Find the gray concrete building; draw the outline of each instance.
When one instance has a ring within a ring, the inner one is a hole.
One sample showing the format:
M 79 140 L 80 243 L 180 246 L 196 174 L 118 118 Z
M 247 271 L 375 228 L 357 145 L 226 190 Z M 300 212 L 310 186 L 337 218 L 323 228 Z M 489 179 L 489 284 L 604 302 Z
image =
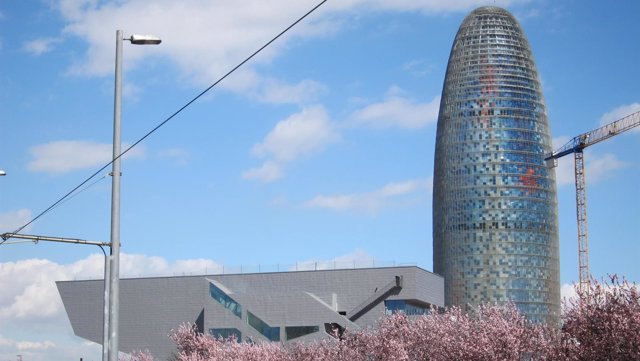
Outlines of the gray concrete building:
M 444 306 L 444 282 L 442 277 L 414 266 L 400 267 L 240 274 L 124 279 L 120 281 L 120 350 L 127 353 L 137 350 L 149 350 L 157 359 L 166 360 L 175 350 L 175 346 L 168 336 L 172 329 L 188 322 L 196 325 L 199 331 L 225 337 L 234 335 L 240 340 L 287 342 L 319 340 L 328 337 L 333 330 L 356 329 L 374 325 L 384 313 L 400 312 L 415 315 L 427 312 L 432 305 L 440 307 Z M 97 343 L 102 343 L 103 280 L 59 281 L 57 285 L 75 335 Z

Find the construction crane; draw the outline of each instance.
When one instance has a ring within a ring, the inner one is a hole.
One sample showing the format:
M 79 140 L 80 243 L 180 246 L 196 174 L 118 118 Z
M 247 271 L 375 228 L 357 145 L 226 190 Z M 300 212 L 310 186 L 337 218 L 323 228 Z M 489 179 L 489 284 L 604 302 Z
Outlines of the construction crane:
M 579 273 L 579 286 L 580 290 L 586 291 L 590 283 L 590 276 L 588 262 L 588 239 L 586 205 L 586 186 L 584 160 L 583 150 L 588 147 L 640 125 L 640 112 L 636 112 L 597 129 L 578 135 L 554 152 L 545 158 L 548 167 L 552 168 L 557 166 L 557 159 L 572 153 L 574 154 L 575 164 L 576 206 L 577 213 L 578 245 Z

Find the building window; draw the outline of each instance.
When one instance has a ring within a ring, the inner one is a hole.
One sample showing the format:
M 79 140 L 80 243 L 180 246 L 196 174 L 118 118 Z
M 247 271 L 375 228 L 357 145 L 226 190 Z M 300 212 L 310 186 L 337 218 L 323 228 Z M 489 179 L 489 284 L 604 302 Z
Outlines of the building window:
M 385 314 L 390 315 L 397 313 L 403 313 L 410 316 L 414 316 L 421 315 L 429 313 L 429 307 L 417 304 L 413 302 L 405 300 L 385 300 Z
M 314 333 L 319 331 L 319 326 L 291 326 L 289 327 L 285 327 L 285 334 L 286 340 L 290 340 L 310 334 Z
M 241 305 L 239 304 L 211 282 L 210 283 L 210 296 L 215 300 L 220 303 L 223 307 L 229 310 L 238 317 L 241 318 L 242 310 Z
M 210 328 L 209 332 L 213 337 L 225 339 L 225 340 L 233 337 L 237 342 L 242 342 L 241 333 L 238 329 L 234 328 Z
M 272 327 L 253 314 L 247 310 L 247 323 L 264 336 L 271 341 L 280 341 L 280 327 Z

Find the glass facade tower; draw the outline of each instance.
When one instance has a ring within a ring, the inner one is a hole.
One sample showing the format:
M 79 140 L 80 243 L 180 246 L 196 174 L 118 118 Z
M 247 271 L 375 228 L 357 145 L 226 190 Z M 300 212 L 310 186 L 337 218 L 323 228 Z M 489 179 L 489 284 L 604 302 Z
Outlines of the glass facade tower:
M 539 78 L 528 42 L 517 20 L 506 10 L 496 7 L 483 7 L 475 10 L 465 18 L 454 40 L 444 82 L 437 128 L 433 193 L 434 271 L 445 278 L 445 304 L 469 308 L 481 303 L 501 303 L 512 301 L 531 321 L 556 321 L 560 311 L 559 250 L 555 170 L 545 167 L 544 156 L 552 151 L 550 132 Z

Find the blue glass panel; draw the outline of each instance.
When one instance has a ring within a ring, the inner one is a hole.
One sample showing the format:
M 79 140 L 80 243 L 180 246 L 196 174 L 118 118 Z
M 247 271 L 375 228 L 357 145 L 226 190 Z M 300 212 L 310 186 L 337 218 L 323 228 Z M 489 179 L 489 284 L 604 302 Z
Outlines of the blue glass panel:
M 401 312 L 410 316 L 414 316 L 421 315 L 429 313 L 429 308 L 424 306 L 414 304 L 405 300 L 384 300 L 385 307 L 385 311 L 388 315 Z
M 272 327 L 259 318 L 247 310 L 247 323 L 271 341 L 280 341 L 280 327 Z
M 210 282 L 210 296 L 224 307 L 229 310 L 238 317 L 241 318 L 242 310 L 241 305 L 234 300 L 219 288 Z
M 286 340 L 290 340 L 307 335 L 314 333 L 319 331 L 319 326 L 286 326 L 285 329 L 285 334 Z

